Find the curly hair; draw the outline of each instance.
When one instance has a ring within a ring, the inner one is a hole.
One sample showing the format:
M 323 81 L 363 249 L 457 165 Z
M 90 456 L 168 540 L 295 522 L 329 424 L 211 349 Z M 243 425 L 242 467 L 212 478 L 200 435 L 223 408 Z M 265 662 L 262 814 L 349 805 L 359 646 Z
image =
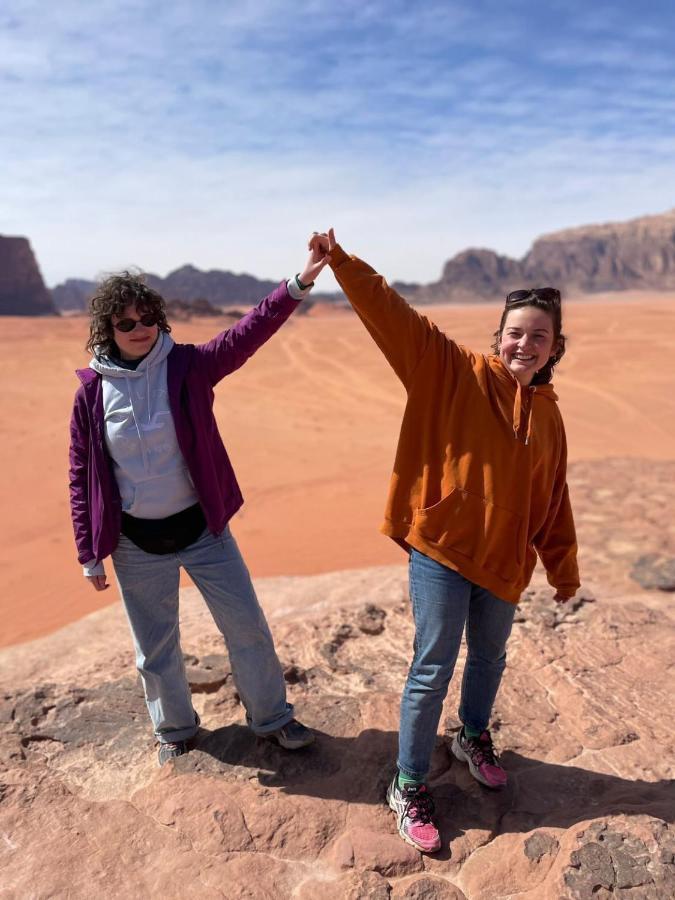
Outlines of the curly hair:
M 494 332 L 494 342 L 491 348 L 495 354 L 499 356 L 501 339 L 508 313 L 515 309 L 526 307 L 534 307 L 548 313 L 551 317 L 553 325 L 554 337 L 553 344 L 555 351 L 544 366 L 537 372 L 532 380 L 531 385 L 538 385 L 550 383 L 552 379 L 554 368 L 564 355 L 566 347 L 566 338 L 562 331 L 562 312 L 560 292 L 554 288 L 546 287 L 512 291 L 507 295 L 498 330 Z
M 97 285 L 95 292 L 89 302 L 90 332 L 86 347 L 90 353 L 107 354 L 116 350 L 112 320 L 112 316 L 121 316 L 128 305 L 134 305 L 139 313 L 151 313 L 156 316 L 159 330 L 168 333 L 171 329 L 166 317 L 166 305 L 162 296 L 146 284 L 141 274 L 135 274 L 128 271 L 124 271 L 108 277 Z

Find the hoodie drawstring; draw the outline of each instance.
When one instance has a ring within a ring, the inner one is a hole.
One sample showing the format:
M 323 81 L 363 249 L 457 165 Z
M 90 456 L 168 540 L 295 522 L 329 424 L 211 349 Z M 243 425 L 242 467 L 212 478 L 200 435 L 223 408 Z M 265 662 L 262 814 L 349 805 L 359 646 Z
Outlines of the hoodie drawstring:
M 530 398 L 530 402 L 527 420 L 527 427 L 525 441 L 525 445 L 528 445 L 530 440 L 532 424 L 533 408 L 533 398 L 536 388 L 530 388 L 531 393 Z
M 520 424 L 522 413 L 522 398 L 521 396 L 522 386 L 517 383 L 516 388 L 513 412 L 513 424 L 514 436 L 516 440 L 519 438 Z
M 147 471 L 149 467 L 145 445 L 142 433 L 136 416 L 136 412 L 134 404 L 133 389 L 130 378 L 124 375 L 127 389 L 127 393 L 130 399 L 131 412 L 133 420 L 138 436 L 143 461 L 144 469 Z M 148 394 L 148 403 L 149 401 L 149 392 Z
M 520 440 L 520 430 L 523 408 L 523 402 L 522 395 L 525 390 L 529 392 L 530 398 L 527 419 L 527 423 L 524 444 L 528 445 L 530 440 L 532 424 L 533 400 L 533 396 L 537 387 L 529 387 L 527 388 L 517 383 L 514 403 L 513 414 L 513 424 L 514 436 L 516 440 Z

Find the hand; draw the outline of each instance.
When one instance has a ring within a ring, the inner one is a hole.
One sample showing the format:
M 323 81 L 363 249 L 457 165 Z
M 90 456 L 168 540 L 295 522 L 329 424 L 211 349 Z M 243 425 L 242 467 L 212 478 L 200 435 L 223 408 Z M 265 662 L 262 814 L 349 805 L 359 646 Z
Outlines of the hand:
M 328 236 L 325 242 L 315 240 L 321 236 L 317 234 L 313 234 L 308 241 L 309 255 L 305 267 L 300 275 L 300 279 L 303 284 L 309 284 L 315 281 L 320 272 L 330 261 L 330 255 L 328 249 Z
M 97 592 L 105 590 L 111 586 L 107 582 L 107 577 L 104 573 L 103 575 L 90 576 L 86 576 L 88 581 L 94 588 Z
M 556 603 L 563 604 L 567 603 L 571 598 L 561 596 L 557 591 L 554 596 L 554 600 Z
M 330 228 L 328 233 L 320 233 L 316 232 L 311 235 L 309 241 L 309 247 L 310 251 L 318 247 L 318 251 L 323 254 L 328 254 L 330 259 L 330 254 L 336 246 L 336 242 L 333 228 Z

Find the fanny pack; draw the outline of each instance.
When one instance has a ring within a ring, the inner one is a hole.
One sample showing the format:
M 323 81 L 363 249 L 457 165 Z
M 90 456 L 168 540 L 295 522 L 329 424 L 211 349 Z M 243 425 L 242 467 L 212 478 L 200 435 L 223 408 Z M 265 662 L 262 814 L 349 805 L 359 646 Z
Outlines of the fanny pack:
M 194 543 L 206 528 L 206 521 L 201 505 L 198 503 L 171 516 L 161 519 L 142 519 L 123 512 L 121 523 L 121 532 L 139 548 L 150 554 L 163 555 L 179 552 Z

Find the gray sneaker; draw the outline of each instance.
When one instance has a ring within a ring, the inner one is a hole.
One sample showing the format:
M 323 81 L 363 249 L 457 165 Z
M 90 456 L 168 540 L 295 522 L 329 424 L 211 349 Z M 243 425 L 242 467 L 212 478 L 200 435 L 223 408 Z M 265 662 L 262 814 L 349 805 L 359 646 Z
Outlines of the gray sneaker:
M 313 743 L 315 738 L 313 732 L 301 723 L 293 719 L 281 728 L 277 730 L 261 736 L 267 740 L 270 740 L 275 742 L 285 749 L 290 750 L 296 750 L 307 746 Z
M 188 746 L 186 741 L 178 741 L 174 742 L 160 743 L 158 758 L 160 767 L 164 765 L 169 759 L 175 758 L 185 754 L 188 752 Z

